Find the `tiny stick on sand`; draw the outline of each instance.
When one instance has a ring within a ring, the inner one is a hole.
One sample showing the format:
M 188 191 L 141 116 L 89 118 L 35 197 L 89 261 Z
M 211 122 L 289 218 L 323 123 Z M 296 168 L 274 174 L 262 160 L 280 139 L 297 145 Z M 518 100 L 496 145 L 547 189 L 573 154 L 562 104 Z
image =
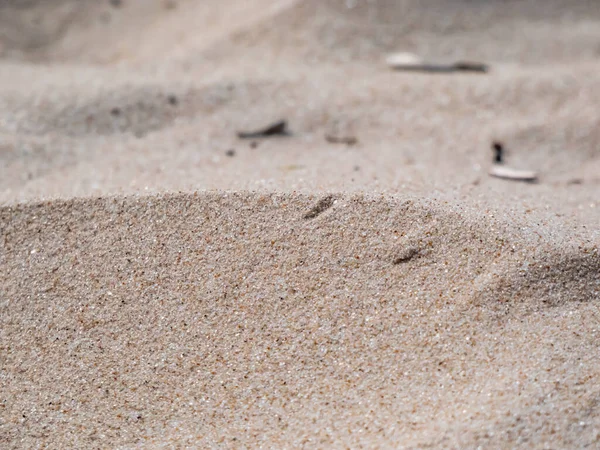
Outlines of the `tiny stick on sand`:
M 409 53 L 399 53 L 390 55 L 386 58 L 386 62 L 389 67 L 395 70 L 402 71 L 410 71 L 434 73 L 470 72 L 479 73 L 487 73 L 489 69 L 488 65 L 479 62 L 459 61 L 451 63 L 431 62 L 424 61 L 416 55 Z
M 237 132 L 237 136 L 242 139 L 251 139 L 255 138 L 272 136 L 277 135 L 283 135 L 285 136 L 290 134 L 287 128 L 287 121 L 281 120 L 276 122 L 261 129 L 254 131 L 248 131 L 250 132 L 243 131 Z

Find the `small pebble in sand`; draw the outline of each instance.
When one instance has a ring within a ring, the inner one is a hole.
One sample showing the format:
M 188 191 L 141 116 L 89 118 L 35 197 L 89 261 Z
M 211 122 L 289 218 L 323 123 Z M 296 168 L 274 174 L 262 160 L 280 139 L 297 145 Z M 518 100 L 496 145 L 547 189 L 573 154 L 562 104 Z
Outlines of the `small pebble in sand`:
M 121 0 L 110 0 L 110 5 L 114 7 L 118 7 L 122 6 L 123 1 Z
M 173 106 L 176 106 L 178 103 L 178 98 L 174 95 L 169 95 L 167 98 L 168 103 Z
M 229 149 L 225 152 L 226 156 L 230 157 L 234 157 L 236 153 L 235 150 L 236 149 Z

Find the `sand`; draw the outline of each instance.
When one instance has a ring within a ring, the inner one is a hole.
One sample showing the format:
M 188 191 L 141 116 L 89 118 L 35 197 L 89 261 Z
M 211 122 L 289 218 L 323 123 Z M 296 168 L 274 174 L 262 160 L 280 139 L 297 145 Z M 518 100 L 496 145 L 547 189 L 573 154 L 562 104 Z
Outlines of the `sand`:
M 582 0 L 467 1 L 317 0 L 121 0 L 16 0 L 0 4 L 0 448 L 597 448 L 600 444 L 599 336 L 600 332 L 600 78 L 600 4 Z M 385 64 L 387 54 L 407 52 L 433 62 L 475 61 L 490 65 L 488 74 L 393 72 Z M 505 146 L 504 166 L 538 173 L 536 184 L 490 177 L 496 140 Z M 256 129 L 285 118 L 290 135 L 240 140 L 236 133 Z

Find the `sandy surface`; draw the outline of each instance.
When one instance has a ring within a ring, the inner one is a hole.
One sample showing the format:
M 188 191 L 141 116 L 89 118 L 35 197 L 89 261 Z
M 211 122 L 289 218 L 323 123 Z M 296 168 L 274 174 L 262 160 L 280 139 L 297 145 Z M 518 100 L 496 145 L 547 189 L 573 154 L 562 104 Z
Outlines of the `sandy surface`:
M 600 253 L 600 5 L 593 1 L 221 0 L 120 0 L 15 0 L 0 3 L 0 448 L 594 448 L 600 447 Z M 389 52 L 412 52 L 433 61 L 481 60 L 492 67 L 488 74 L 421 74 L 390 71 L 383 62 Z M 493 140 L 505 144 L 505 166 L 539 172 L 539 183 L 521 183 L 489 177 Z M 241 141 L 235 134 L 281 120 L 287 119 L 290 135 Z M 332 137 L 357 140 L 349 144 L 330 142 Z

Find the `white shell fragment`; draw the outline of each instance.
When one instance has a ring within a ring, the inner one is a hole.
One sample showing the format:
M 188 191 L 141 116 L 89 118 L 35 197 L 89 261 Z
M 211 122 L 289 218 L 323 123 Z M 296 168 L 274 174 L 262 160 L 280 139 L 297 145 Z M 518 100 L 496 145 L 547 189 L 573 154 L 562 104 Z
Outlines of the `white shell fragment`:
M 489 175 L 499 178 L 517 181 L 522 181 L 533 182 L 537 180 L 538 176 L 537 172 L 533 171 L 515 169 L 503 166 L 495 165 L 489 170 Z
M 424 61 L 417 55 L 410 53 L 402 52 L 404 53 L 396 53 L 388 55 L 386 59 L 386 62 L 388 66 L 394 69 L 414 68 L 423 65 Z

